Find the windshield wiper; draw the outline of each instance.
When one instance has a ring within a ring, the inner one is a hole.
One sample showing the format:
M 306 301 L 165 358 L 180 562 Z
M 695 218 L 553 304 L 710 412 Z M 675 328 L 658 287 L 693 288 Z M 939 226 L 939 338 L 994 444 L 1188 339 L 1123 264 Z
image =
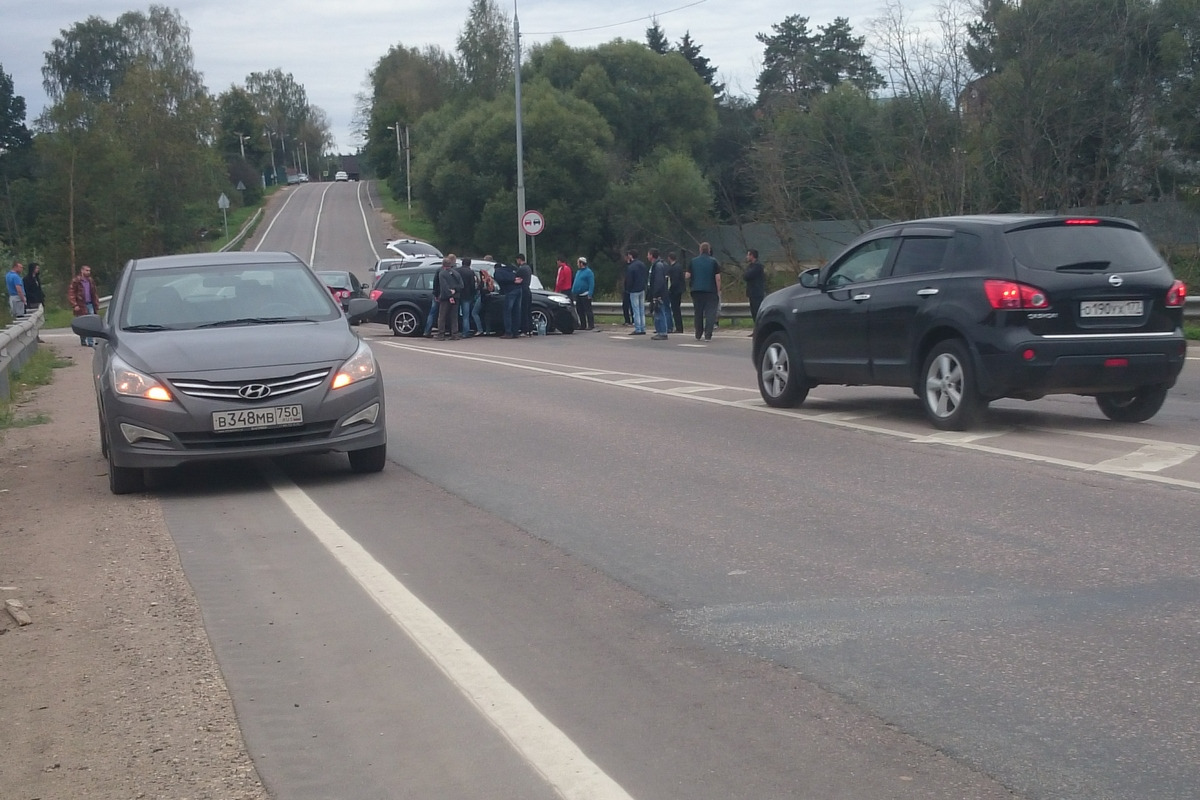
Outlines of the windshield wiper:
M 1099 260 L 1094 260 L 1090 261 L 1082 261 L 1056 267 L 1056 271 L 1074 271 L 1087 272 L 1098 271 L 1102 272 L 1107 270 L 1111 264 L 1111 261 Z
M 217 321 L 197 326 L 201 328 L 224 327 L 229 326 L 282 323 L 293 322 L 310 322 L 311 320 L 305 317 L 251 317 Z
M 160 324 L 142 324 L 138 325 L 134 325 L 123 328 L 124 331 L 137 332 L 162 331 L 167 330 L 176 330 L 173 327 Z

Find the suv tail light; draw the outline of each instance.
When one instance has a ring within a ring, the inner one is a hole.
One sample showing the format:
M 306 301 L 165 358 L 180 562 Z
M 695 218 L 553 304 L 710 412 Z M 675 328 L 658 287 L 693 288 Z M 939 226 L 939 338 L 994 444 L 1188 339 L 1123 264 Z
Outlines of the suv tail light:
M 369 296 L 372 301 L 377 301 L 382 294 L 382 290 L 376 289 L 372 289 Z
M 1012 309 L 1044 309 L 1049 307 L 1049 301 L 1044 291 L 1036 287 L 1012 281 L 992 280 L 986 280 L 984 284 L 985 292 L 992 307 L 999 310 Z
M 1185 284 L 1180 280 L 1175 280 L 1166 295 L 1166 306 L 1171 308 L 1184 306 L 1187 294 Z

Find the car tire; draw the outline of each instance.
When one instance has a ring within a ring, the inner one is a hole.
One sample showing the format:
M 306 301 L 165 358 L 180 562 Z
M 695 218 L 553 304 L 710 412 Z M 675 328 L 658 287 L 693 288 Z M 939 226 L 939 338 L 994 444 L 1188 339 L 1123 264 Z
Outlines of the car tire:
M 393 311 L 389 317 L 389 326 L 395 336 L 418 336 L 422 331 L 423 321 L 413 308 L 403 307 Z
M 111 494 L 120 495 L 144 491 L 145 486 L 143 469 L 137 468 L 128 468 L 116 466 L 113 462 L 111 445 L 108 449 L 108 471 Z
M 362 474 L 380 472 L 386 464 L 386 444 L 347 452 L 351 469 L 355 473 Z
M 781 331 L 770 335 L 765 342 L 759 355 L 758 384 L 761 396 L 767 405 L 778 408 L 786 408 L 798 406 L 804 401 L 809 390 L 809 385 L 803 373 L 801 362 L 787 334 Z
M 967 430 L 976 423 L 986 405 L 979 394 L 969 353 L 965 343 L 958 339 L 949 339 L 938 344 L 931 350 L 924 363 L 921 383 L 918 393 L 927 417 L 932 424 L 939 429 L 960 431 Z
M 1164 384 L 1147 385 L 1129 392 L 1116 392 L 1097 395 L 1095 399 L 1102 413 L 1111 420 L 1119 422 L 1138 423 L 1147 421 L 1161 409 L 1167 395 L 1168 387 Z
M 544 327 L 546 333 L 552 332 L 555 328 L 551 314 L 540 308 L 533 308 L 531 311 L 532 329 L 536 332 Z

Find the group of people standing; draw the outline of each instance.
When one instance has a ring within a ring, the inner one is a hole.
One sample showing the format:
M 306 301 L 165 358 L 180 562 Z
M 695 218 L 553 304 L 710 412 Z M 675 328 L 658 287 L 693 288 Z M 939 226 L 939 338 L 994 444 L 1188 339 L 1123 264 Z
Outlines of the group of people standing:
M 708 242 L 702 242 L 698 253 L 686 269 L 679 262 L 677 252 L 669 252 L 664 261 L 656 247 L 646 251 L 651 264 L 648 268 L 635 247 L 627 250 L 623 289 L 623 303 L 626 320 L 634 329 L 629 335 L 646 335 L 646 307 L 650 309 L 654 330 L 653 340 L 666 340 L 670 332 L 683 333 L 682 300 L 685 291 L 690 291 L 693 303 L 695 339 L 711 341 L 713 329 L 716 323 L 721 285 L 721 271 Z
M 18 261 L 14 261 L 5 278 L 10 310 L 14 319 L 24 316 L 45 304 L 44 288 L 42 284 L 40 263 L 34 261 L 29 264 L 28 274 L 24 275 L 24 266 Z M 99 306 L 99 297 L 90 266 L 84 265 L 72 278 L 68 286 L 67 299 L 75 317 L 97 313 Z M 94 346 L 94 340 L 88 337 L 81 337 L 81 346 Z

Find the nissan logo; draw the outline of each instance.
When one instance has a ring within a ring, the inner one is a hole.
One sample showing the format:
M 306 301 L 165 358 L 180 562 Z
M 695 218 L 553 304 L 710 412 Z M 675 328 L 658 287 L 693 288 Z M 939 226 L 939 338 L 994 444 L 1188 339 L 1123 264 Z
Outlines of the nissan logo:
M 1114 287 L 1120 287 L 1123 283 L 1123 279 L 1119 274 L 1114 274 L 1109 276 L 1108 281 L 1109 284 Z
M 259 383 L 249 384 L 243 386 L 238 389 L 237 394 L 244 399 L 257 400 L 268 397 L 272 391 L 269 386 Z

